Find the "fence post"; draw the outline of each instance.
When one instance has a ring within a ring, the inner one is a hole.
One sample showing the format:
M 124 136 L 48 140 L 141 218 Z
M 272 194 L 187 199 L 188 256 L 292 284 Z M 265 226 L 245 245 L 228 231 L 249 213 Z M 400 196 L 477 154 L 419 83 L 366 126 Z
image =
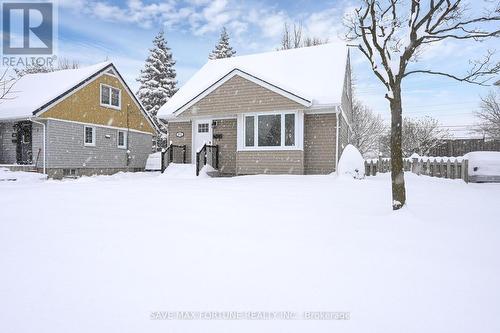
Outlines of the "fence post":
M 186 162 L 186 145 L 183 145 L 183 164 L 187 163 Z
M 469 182 L 468 165 L 468 160 L 466 159 L 465 158 L 462 162 L 462 179 L 467 183 Z
M 173 147 L 175 146 L 171 145 L 170 144 L 169 157 L 169 163 L 173 162 Z
M 418 158 L 413 158 L 412 160 L 411 171 L 416 174 L 419 175 L 420 175 L 420 167 Z
M 452 178 L 451 175 L 451 163 L 449 158 L 447 161 L 447 177 L 445 178 Z
M 165 169 L 164 160 L 165 152 L 162 148 L 161 155 L 161 173 L 163 173 L 166 168 Z

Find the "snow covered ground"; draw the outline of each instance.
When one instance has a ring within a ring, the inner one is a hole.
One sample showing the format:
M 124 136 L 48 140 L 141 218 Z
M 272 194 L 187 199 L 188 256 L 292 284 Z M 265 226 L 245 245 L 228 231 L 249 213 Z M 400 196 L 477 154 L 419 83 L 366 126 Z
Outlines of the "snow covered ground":
M 466 184 L 458 180 L 447 180 L 407 174 L 409 203 L 403 211 L 391 212 L 389 175 L 385 174 L 359 181 L 328 176 L 261 176 L 230 178 L 200 178 L 142 173 L 59 181 L 0 182 L 0 332 L 385 332 L 500 332 L 500 184 Z M 297 314 L 296 320 L 151 320 L 152 311 L 289 311 Z M 305 311 L 350 312 L 350 320 L 301 320 Z

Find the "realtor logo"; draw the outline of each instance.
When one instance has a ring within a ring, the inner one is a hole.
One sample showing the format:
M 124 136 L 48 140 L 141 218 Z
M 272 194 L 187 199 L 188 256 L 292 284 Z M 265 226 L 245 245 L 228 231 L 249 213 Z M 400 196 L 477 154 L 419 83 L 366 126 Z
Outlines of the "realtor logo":
M 54 8 L 52 3 L 36 3 L 11 2 L 7 3 L 2 3 L 3 55 L 43 55 L 52 54 L 54 49 L 54 14 L 53 10 Z

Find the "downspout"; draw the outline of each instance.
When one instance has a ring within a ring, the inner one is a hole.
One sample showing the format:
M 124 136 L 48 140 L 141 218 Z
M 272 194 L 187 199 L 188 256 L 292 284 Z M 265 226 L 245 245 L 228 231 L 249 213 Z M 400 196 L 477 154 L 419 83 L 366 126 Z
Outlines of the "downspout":
M 338 154 L 339 150 L 339 110 L 337 106 L 336 119 L 336 142 L 335 165 L 335 171 L 338 175 L 338 164 L 339 158 Z
M 130 154 L 129 139 L 130 131 L 129 120 L 130 104 L 127 104 L 126 113 L 127 132 L 126 139 L 126 165 L 128 169 L 130 162 Z
M 32 122 L 37 124 L 42 125 L 43 129 L 43 141 L 42 145 L 43 153 L 43 174 L 46 174 L 46 124 L 42 122 L 38 122 L 38 121 L 32 119 L 28 119 Z

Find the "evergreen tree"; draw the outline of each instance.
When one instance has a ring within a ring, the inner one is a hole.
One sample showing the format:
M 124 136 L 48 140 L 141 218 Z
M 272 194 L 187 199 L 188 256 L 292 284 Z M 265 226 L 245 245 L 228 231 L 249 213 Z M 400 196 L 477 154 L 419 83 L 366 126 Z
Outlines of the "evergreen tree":
M 153 46 L 148 57 L 145 62 L 145 66 L 137 80 L 141 84 L 137 94 L 139 99 L 152 119 L 155 121 L 160 129 L 164 130 L 165 127 L 162 122 L 158 121 L 157 116 L 158 110 L 174 95 L 177 90 L 176 72 L 174 68 L 175 62 L 173 59 L 171 51 L 166 42 L 163 30 L 153 39 Z
M 223 27 L 219 41 L 214 50 L 210 53 L 209 58 L 209 59 L 213 60 L 214 59 L 219 59 L 232 57 L 236 53 L 230 45 L 229 42 L 229 36 L 225 27 Z

